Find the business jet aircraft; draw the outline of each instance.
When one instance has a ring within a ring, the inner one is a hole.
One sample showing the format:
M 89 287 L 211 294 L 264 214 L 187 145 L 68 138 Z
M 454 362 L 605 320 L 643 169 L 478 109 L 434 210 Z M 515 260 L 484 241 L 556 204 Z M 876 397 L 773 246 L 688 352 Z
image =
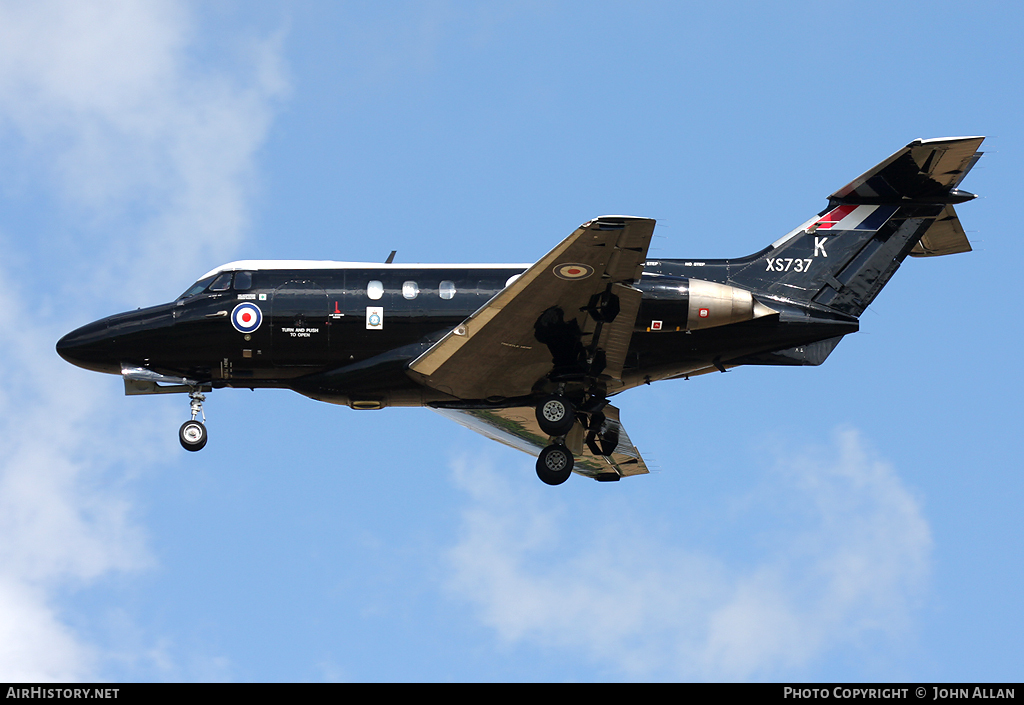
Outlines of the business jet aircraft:
M 491 438 L 537 456 L 537 474 L 546 484 L 561 484 L 574 472 L 605 482 L 648 472 L 646 465 L 624 429 L 609 398 L 635 386 L 749 365 L 820 365 L 845 335 L 858 331 L 858 319 L 908 255 L 923 257 L 971 251 L 953 206 L 976 197 L 956 188 L 980 157 L 981 136 L 916 140 L 833 194 L 825 210 L 755 254 L 737 259 L 648 259 L 654 219 L 604 215 L 583 224 L 535 264 L 475 265 L 417 265 L 381 264 L 320 261 L 238 261 L 211 270 L 171 303 L 111 316 L 79 328 L 57 342 L 57 353 L 76 366 L 122 376 L 126 394 L 188 393 L 192 417 L 179 428 L 181 446 L 193 452 L 206 446 L 204 394 L 218 387 L 287 388 L 318 400 L 367 410 L 393 406 L 425 406 Z

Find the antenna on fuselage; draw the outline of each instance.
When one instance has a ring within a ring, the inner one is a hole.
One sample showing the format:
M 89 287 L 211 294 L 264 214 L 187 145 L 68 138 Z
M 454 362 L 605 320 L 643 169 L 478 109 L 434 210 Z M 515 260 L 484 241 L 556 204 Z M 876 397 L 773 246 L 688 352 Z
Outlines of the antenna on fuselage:
M 393 263 L 397 251 L 393 250 L 387 258 L 385 262 L 385 264 L 389 264 Z

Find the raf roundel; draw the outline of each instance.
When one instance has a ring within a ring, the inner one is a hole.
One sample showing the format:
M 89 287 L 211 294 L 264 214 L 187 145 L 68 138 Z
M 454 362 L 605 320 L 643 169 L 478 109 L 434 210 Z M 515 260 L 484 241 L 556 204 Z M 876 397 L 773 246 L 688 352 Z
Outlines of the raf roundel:
M 262 313 L 260 308 L 256 305 L 250 302 L 246 302 L 237 305 L 234 309 L 231 315 L 231 322 L 235 329 L 243 333 L 251 333 L 255 331 L 260 327 L 262 320 Z
M 594 271 L 592 267 L 582 264 L 560 264 L 555 266 L 553 271 L 556 276 L 565 280 L 570 280 L 583 279 L 589 277 Z

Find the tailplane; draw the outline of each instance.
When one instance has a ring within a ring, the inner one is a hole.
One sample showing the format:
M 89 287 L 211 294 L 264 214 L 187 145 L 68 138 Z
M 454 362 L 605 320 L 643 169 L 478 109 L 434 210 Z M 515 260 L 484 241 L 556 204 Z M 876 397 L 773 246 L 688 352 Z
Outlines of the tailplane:
M 817 303 L 856 317 L 865 310 L 907 256 L 934 256 L 971 251 L 971 247 L 953 206 L 976 197 L 957 187 L 981 156 L 977 150 L 984 137 L 957 137 L 915 141 L 829 196 L 829 207 L 758 254 L 729 262 L 730 283 L 784 298 Z

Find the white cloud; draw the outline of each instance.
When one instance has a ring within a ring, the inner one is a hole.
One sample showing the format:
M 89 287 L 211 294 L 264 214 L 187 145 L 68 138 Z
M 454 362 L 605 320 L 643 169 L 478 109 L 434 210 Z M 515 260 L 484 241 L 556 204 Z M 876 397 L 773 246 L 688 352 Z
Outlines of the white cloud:
M 46 604 L 40 592 L 19 581 L 0 577 L 0 676 L 7 682 L 62 682 L 86 680 L 94 663 L 94 653 L 79 641 L 69 628 L 63 625 L 50 606 Z
M 88 251 L 101 256 L 89 263 L 95 280 L 108 289 L 112 271 L 137 300 L 148 300 L 188 281 L 233 253 L 246 226 L 247 199 L 252 189 L 254 154 L 266 136 L 273 114 L 273 101 L 287 90 L 279 60 L 281 36 L 236 43 L 233 58 L 242 68 L 200 66 L 191 53 L 196 35 L 186 4 L 171 2 L 50 2 L 0 4 L 0 125 L 21 149 L 20 161 L 7 170 L 49 180 L 66 206 L 94 227 L 91 233 L 74 232 L 74 237 L 90 239 Z M 218 37 L 230 47 L 231 38 Z
M 457 482 L 468 491 L 473 501 L 464 514 L 462 536 L 451 552 L 451 590 L 475 605 L 477 617 L 504 641 L 584 655 L 631 678 L 751 679 L 801 675 L 829 650 L 856 646 L 862 639 L 899 637 L 910 624 L 913 608 L 926 582 L 931 544 L 930 532 L 919 505 L 890 466 L 870 455 L 855 430 L 837 431 L 834 449 L 811 449 L 797 457 L 780 457 L 763 486 L 741 501 L 743 527 L 757 526 L 762 551 L 754 558 L 729 557 L 730 547 L 687 549 L 685 536 L 669 541 L 652 534 L 648 523 L 605 510 L 598 516 L 572 516 L 566 507 L 552 509 L 544 487 L 518 494 L 494 471 L 460 462 L 456 469 Z M 724 506 L 719 514 L 724 522 L 736 522 L 737 515 Z
M 231 45 L 235 53 L 197 59 L 197 36 L 188 4 L 156 1 L 76 2 L 0 2 L 0 163 L 7 195 L 49 206 L 58 204 L 69 231 L 40 243 L 40 233 L 20 231 L 18 222 L 0 221 L 0 398 L 0 569 L 0 680 L 71 680 L 96 678 L 105 656 L 64 623 L 56 595 L 118 572 L 139 570 L 155 564 L 134 508 L 129 483 L 131 476 L 156 463 L 167 446 L 141 448 L 130 439 L 156 420 L 151 410 L 129 418 L 112 418 L 108 410 L 118 384 L 66 365 L 52 349 L 58 336 L 83 323 L 81 309 L 66 305 L 51 309 L 39 296 L 37 274 L 46 273 L 47 288 L 65 286 L 63 301 L 88 301 L 94 306 L 128 305 L 174 294 L 198 274 L 232 256 L 244 233 L 255 171 L 254 156 L 269 129 L 275 99 L 286 89 L 279 66 L 280 37 L 234 41 L 220 32 L 218 50 Z
M 0 401 L 8 411 L 0 419 L 0 565 L 0 680 L 87 680 L 96 661 L 94 650 L 80 641 L 62 621 L 51 595 L 61 586 L 76 588 L 113 571 L 139 570 L 154 563 L 146 548 L 145 532 L 135 520 L 130 499 L 124 488 L 124 464 L 152 462 L 157 448 L 140 452 L 129 441 L 126 429 L 116 430 L 101 410 L 111 399 L 113 387 L 75 379 L 74 370 L 57 358 L 52 349 L 56 327 L 29 323 L 32 319 L 16 297 L 6 290 L 0 297 L 5 322 L 0 327 Z M 9 274 L 0 270 L 0 282 L 10 282 Z

